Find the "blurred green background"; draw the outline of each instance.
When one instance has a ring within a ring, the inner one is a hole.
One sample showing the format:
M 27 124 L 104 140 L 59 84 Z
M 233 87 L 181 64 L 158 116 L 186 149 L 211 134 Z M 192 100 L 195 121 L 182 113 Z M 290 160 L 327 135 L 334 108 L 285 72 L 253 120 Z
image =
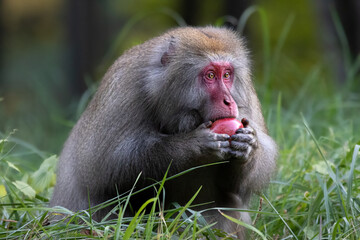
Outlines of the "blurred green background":
M 308 113 L 309 105 L 321 95 L 324 99 L 338 97 L 332 94 L 335 89 L 346 92 L 351 103 L 359 103 L 358 65 L 360 16 L 356 1 L 291 1 L 283 0 L 271 1 L 229 0 L 223 1 L 211 0 L 205 1 L 191 0 L 137 0 L 133 1 L 89 0 L 0 0 L 0 130 L 5 136 L 17 128 L 13 137 L 29 142 L 41 150 L 50 153 L 59 153 L 68 134 L 105 71 L 118 56 L 125 50 L 165 31 L 169 28 L 187 24 L 192 25 L 237 25 L 241 16 L 247 20 L 243 34 L 252 53 L 254 81 L 262 101 L 266 118 L 270 123 L 272 119 L 269 105 L 278 103 L 283 110 L 303 112 L 312 125 L 311 115 L 320 115 L 331 118 L 331 114 L 324 114 L 324 107 Z M 328 119 L 328 123 L 343 119 Z M 358 111 L 358 108 L 350 107 L 350 111 Z M 319 125 L 315 130 L 320 131 L 323 126 Z M 43 160 L 35 157 L 34 162 Z M 294 98 L 298 99 L 294 107 Z

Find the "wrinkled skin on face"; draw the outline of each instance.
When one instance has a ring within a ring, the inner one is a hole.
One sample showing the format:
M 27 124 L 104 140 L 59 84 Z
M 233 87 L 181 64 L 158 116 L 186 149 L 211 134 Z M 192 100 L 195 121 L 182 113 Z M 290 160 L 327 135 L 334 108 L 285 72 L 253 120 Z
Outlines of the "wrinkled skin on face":
M 233 67 L 230 63 L 226 62 L 212 62 L 204 68 L 201 72 L 199 77 L 201 84 L 206 91 L 209 95 L 209 99 L 210 103 L 207 105 L 211 106 L 208 112 L 206 117 L 204 115 L 205 121 L 215 121 L 222 118 L 234 118 L 238 117 L 238 107 L 232 96 L 230 91 L 232 87 L 234 79 L 234 74 Z

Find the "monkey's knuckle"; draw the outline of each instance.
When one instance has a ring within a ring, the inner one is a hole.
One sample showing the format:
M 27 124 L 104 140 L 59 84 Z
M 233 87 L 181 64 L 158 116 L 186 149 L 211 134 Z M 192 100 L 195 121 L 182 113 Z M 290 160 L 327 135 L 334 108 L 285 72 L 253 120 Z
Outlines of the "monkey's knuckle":
M 235 134 L 233 135 L 232 135 L 230 139 L 233 141 L 238 141 L 239 139 L 239 134 Z
M 234 140 L 238 142 L 247 142 L 247 138 L 248 138 L 246 134 L 239 133 L 241 134 L 237 134 L 232 136 L 232 140 Z
M 252 135 L 256 134 L 255 133 L 254 129 L 250 127 L 246 127 L 248 128 L 242 128 L 237 131 L 237 133 L 247 134 Z
M 236 134 L 244 133 L 245 132 L 245 128 L 238 128 L 240 129 L 236 130 Z
M 230 136 L 226 134 L 217 134 L 216 136 L 216 140 L 222 141 L 226 141 L 230 139 Z
M 212 136 L 212 140 L 217 141 L 219 141 L 221 139 L 219 135 L 220 134 L 215 134 Z
M 256 141 L 254 137 L 255 136 L 249 135 L 244 135 L 243 137 L 243 141 L 246 142 L 250 143 Z
M 250 129 L 245 129 L 247 130 L 243 133 L 248 134 L 252 134 L 254 132 Z
M 216 141 L 217 139 L 217 134 L 211 132 L 207 134 L 207 139 L 210 141 Z
M 220 145 L 222 148 L 226 148 L 230 147 L 230 142 L 226 140 L 227 141 L 222 141 L 221 140 Z

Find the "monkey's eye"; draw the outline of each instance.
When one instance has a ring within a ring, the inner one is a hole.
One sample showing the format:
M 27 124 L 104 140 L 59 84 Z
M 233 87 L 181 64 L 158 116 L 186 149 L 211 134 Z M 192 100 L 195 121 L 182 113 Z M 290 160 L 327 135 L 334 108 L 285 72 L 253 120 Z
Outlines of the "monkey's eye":
M 230 74 L 231 73 L 227 72 L 224 74 L 224 78 L 228 79 L 229 77 L 230 79 Z
M 210 79 L 214 79 L 215 77 L 215 76 L 214 72 L 211 71 L 207 73 L 207 78 Z

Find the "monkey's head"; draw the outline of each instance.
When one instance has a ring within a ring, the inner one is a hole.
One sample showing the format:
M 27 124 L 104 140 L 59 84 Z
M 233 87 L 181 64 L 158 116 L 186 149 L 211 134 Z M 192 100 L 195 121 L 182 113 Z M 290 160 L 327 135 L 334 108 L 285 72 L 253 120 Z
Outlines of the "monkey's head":
M 239 108 L 245 108 L 248 101 L 246 92 L 251 84 L 247 51 L 242 40 L 233 31 L 223 28 L 204 27 L 206 28 L 182 28 L 173 30 L 161 37 L 161 43 L 154 48 L 157 58 L 152 59 L 153 63 L 152 68 L 156 65 L 156 74 L 150 74 L 154 77 L 147 86 L 147 92 L 151 93 L 149 101 L 153 103 L 154 108 L 149 108 L 162 132 L 170 133 L 185 132 L 193 130 L 203 122 L 212 121 L 223 118 L 238 118 Z

